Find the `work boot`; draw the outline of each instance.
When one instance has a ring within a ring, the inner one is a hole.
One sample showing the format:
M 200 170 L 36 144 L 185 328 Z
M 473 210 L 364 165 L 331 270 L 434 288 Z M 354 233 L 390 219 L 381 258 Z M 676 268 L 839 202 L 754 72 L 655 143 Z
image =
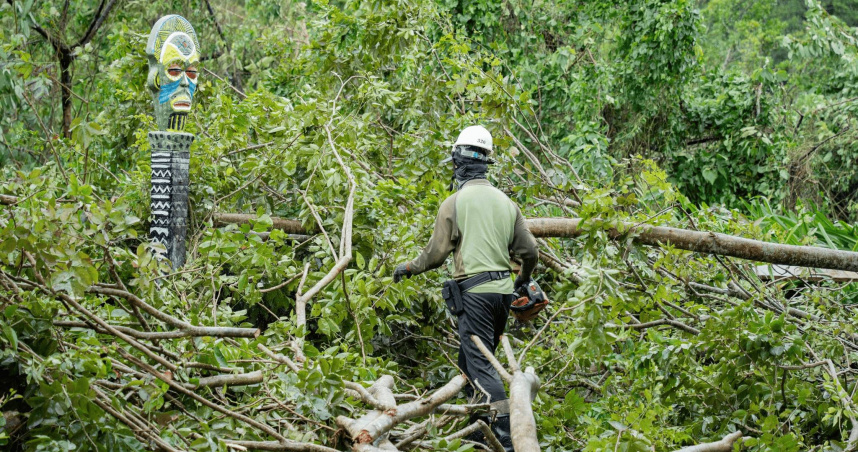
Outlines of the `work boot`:
M 476 430 L 465 437 L 464 439 L 478 443 L 486 446 L 485 436 L 481 430 Z M 473 423 L 477 421 L 477 420 L 481 420 L 487 424 L 487 425 L 491 425 L 491 419 L 485 416 L 474 416 L 472 415 L 469 420 L 469 423 Z
M 509 414 L 495 416 L 495 421 L 490 425 L 492 431 L 504 448 L 505 452 L 514 452 L 511 436 L 510 419 Z

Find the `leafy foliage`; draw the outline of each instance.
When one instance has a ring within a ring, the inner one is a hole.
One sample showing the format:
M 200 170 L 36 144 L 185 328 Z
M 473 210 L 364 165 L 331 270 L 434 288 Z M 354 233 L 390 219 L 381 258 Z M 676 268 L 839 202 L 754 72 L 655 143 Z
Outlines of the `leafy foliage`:
M 856 353 L 850 286 L 763 284 L 743 262 L 662 247 L 649 248 L 610 238 L 608 231 L 623 224 L 658 224 L 734 234 L 759 239 L 855 250 L 856 231 L 844 220 L 854 216 L 854 32 L 839 3 L 638 0 L 627 2 L 315 2 L 304 4 L 273 1 L 211 3 L 161 0 L 115 10 L 90 45 L 75 51 L 72 135 L 61 138 L 60 93 L 51 47 L 32 30 L 37 23 L 53 32 L 81 33 L 98 5 L 72 1 L 67 12 L 48 2 L 5 2 L 0 9 L 0 102 L 3 110 L 0 194 L 17 197 L 0 212 L 0 375 L 0 408 L 25 420 L 26 427 L 0 431 L 0 445 L 29 450 L 136 450 L 156 447 L 108 411 L 138 416 L 165 442 L 182 449 L 227 450 L 226 440 L 267 440 L 265 432 L 218 412 L 143 370 L 156 361 L 128 342 L 90 327 L 69 298 L 112 325 L 166 332 L 174 329 L 97 288 L 125 288 L 163 313 L 194 325 L 264 329 L 258 338 L 191 337 L 146 342 L 176 365 L 170 380 L 193 386 L 209 375 L 264 371 L 263 383 L 195 389 L 205 398 L 273 426 L 289 439 L 347 448 L 335 420 L 365 406 L 346 391 L 345 382 L 372 382 L 382 375 L 396 375 L 399 391 L 421 396 L 455 376 L 456 334 L 438 292 L 444 271 L 392 284 L 390 273 L 396 264 L 413 257 L 428 238 L 437 208 L 447 195 L 450 170 L 439 165 L 458 129 L 483 122 L 493 131 L 499 161 L 490 178 L 531 216 L 575 216 L 583 219 L 580 239 L 544 239 L 540 283 L 550 289 L 551 305 L 534 325 L 510 325 L 510 337 L 544 381 L 534 405 L 543 450 L 662 450 L 717 439 L 741 429 L 746 450 L 844 450 L 855 423 L 853 363 Z M 197 27 L 206 61 L 187 130 L 197 135 L 191 158 L 191 229 L 187 267 L 174 271 L 153 259 L 145 235 L 148 212 L 150 100 L 145 88 L 144 36 L 153 20 L 165 12 L 182 13 Z M 337 261 L 350 185 L 336 158 L 342 156 L 356 180 L 352 262 L 310 302 L 306 326 L 295 318 L 296 294 L 322 279 Z M 307 358 L 297 373 L 278 365 L 260 351 L 259 344 L 293 357 L 298 347 Z M 272 217 L 295 218 L 317 233 L 305 240 L 272 228 Z M 468 450 L 473 446 L 434 432 L 428 450 Z M 249 224 L 215 227 L 215 212 L 254 214 Z M 832 378 L 824 366 L 803 367 L 830 358 L 841 373 Z M 644 329 L 640 323 L 673 320 Z

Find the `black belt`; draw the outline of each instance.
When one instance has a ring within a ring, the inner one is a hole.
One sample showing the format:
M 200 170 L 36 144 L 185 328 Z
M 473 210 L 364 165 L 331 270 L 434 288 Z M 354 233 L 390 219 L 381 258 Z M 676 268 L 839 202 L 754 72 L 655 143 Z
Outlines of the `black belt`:
M 501 280 L 510 277 L 510 271 L 489 271 L 487 272 L 483 272 L 473 276 L 458 283 L 462 292 L 466 291 L 481 284 L 491 281 Z

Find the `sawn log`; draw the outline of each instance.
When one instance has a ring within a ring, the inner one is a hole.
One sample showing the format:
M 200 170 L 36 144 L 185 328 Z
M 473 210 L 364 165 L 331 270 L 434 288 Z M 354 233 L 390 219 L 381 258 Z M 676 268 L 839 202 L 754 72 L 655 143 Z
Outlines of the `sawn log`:
M 635 243 L 653 246 L 668 244 L 680 249 L 699 253 L 720 255 L 773 264 L 839 270 L 858 271 L 858 252 L 845 251 L 818 247 L 787 245 L 744 238 L 720 233 L 690 230 L 661 226 L 624 224 L 622 231 L 615 228 L 607 231 L 614 239 L 630 235 Z M 579 227 L 582 220 L 578 218 L 533 218 L 526 220 L 528 227 L 535 237 L 543 238 L 556 237 L 576 238 L 588 232 Z M 307 234 L 298 221 L 272 217 L 275 228 L 294 234 Z M 227 214 L 215 214 L 215 225 L 247 222 L 254 215 Z
M 655 226 L 643 224 L 635 227 L 624 225 L 625 233 L 613 228 L 607 232 L 614 238 L 620 238 L 630 234 L 636 243 L 655 246 L 668 243 L 677 248 L 700 253 L 729 256 L 759 262 L 803 267 L 858 271 L 858 252 L 845 251 L 816 247 L 787 245 L 748 239 L 714 232 L 695 231 L 669 227 Z M 587 232 L 579 227 L 582 219 L 552 218 L 534 218 L 526 221 L 530 230 L 536 237 L 577 237 Z

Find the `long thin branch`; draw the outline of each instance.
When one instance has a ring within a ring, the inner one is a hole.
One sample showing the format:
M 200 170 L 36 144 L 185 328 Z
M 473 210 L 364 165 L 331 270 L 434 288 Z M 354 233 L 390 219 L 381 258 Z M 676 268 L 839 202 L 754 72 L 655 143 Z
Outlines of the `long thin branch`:
M 106 19 L 117 2 L 117 0 L 110 0 L 105 7 L 104 0 L 102 1 L 92 21 L 90 24 L 87 31 L 70 49 L 85 45 L 90 42 Z
M 95 285 L 88 288 L 87 291 L 93 293 L 118 297 L 125 299 L 134 304 L 152 316 L 170 325 L 186 332 L 191 336 L 234 337 L 257 338 L 261 332 L 258 328 L 214 327 L 206 327 L 196 326 L 168 314 L 150 305 L 143 300 L 132 293 L 119 289 Z
M 221 330 L 224 328 L 216 327 L 206 328 L 210 331 L 179 330 L 163 332 L 154 332 L 140 331 L 133 328 L 122 326 L 113 326 L 113 328 L 128 335 L 137 339 L 152 340 L 174 339 L 188 337 L 236 337 L 234 336 L 217 334 L 217 330 Z M 68 328 L 85 328 L 92 329 L 101 334 L 110 334 L 110 332 L 97 326 L 94 327 L 84 322 L 68 321 L 61 320 L 52 322 L 56 326 Z
M 139 360 L 121 349 L 118 351 L 123 357 L 170 386 L 173 389 L 192 398 L 196 401 L 208 407 L 256 428 L 275 438 L 284 444 L 290 441 L 268 425 L 259 422 L 242 414 L 232 411 L 205 398 L 200 396 L 193 391 L 186 388 L 181 384 L 168 377 L 151 366 Z
M 203 387 L 239 386 L 258 384 L 264 380 L 262 371 L 255 371 L 253 372 L 238 374 L 225 374 L 199 378 L 198 383 L 184 385 L 189 389 L 195 389 Z
M 639 330 L 645 329 L 661 325 L 669 325 L 695 335 L 699 335 L 700 331 L 681 322 L 671 319 L 663 319 L 665 318 L 637 324 L 631 324 L 619 325 L 611 323 L 606 323 L 605 328 L 627 328 Z
M 291 370 L 296 373 L 300 370 L 299 366 L 286 356 L 274 352 L 262 344 L 258 344 L 257 348 L 276 361 L 287 366 Z
M 512 383 L 512 376 L 501 364 L 493 354 L 480 339 L 478 336 L 472 334 L 471 339 L 486 358 L 491 363 L 502 379 L 508 383 Z

